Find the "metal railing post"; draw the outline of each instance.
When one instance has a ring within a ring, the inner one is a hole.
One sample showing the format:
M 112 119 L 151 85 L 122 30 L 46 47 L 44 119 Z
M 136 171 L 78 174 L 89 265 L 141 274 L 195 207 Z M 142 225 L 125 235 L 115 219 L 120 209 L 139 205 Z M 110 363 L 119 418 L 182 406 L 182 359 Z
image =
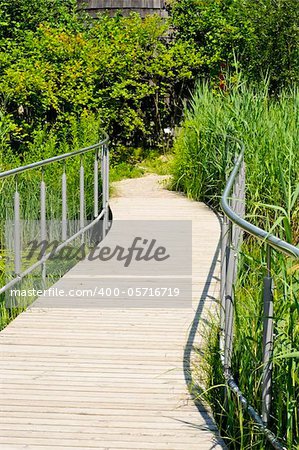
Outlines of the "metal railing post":
M 263 367 L 262 390 L 262 419 L 266 426 L 269 422 L 271 409 L 271 398 L 272 376 L 272 369 L 273 365 L 272 361 L 273 345 L 273 280 L 271 274 L 271 249 L 270 245 L 267 245 L 267 274 L 264 278 L 263 291 Z
M 109 159 L 109 153 L 107 145 L 106 148 L 106 230 L 108 230 L 109 226 L 109 174 L 109 166 L 110 168 Z
M 107 177 L 107 149 L 105 145 L 103 145 L 102 150 L 102 207 L 104 211 L 103 222 L 103 237 L 107 236 L 106 235 L 107 227 L 107 212 L 108 214 L 107 207 L 108 200 L 107 189 L 108 182 Z
M 65 168 L 65 162 L 64 164 L 62 176 L 62 241 L 65 241 L 67 238 L 67 178 Z
M 46 185 L 44 179 L 44 172 L 42 169 L 42 176 L 40 188 L 40 222 L 41 242 L 45 242 L 47 237 L 46 232 Z M 41 271 L 42 273 L 42 280 L 45 281 L 46 277 L 46 263 L 42 263 Z
M 226 293 L 227 257 L 227 248 L 229 228 L 228 219 L 224 214 L 223 218 L 221 230 L 221 273 L 220 296 L 220 345 L 221 357 L 224 358 L 225 340 L 225 303 Z
M 240 212 L 240 217 L 244 219 L 245 215 L 246 203 L 246 190 L 245 192 L 246 186 L 246 168 L 244 160 L 243 161 L 240 169 L 241 181 L 241 191 L 240 195 L 241 199 Z
M 80 230 L 84 229 L 85 223 L 85 187 L 84 172 L 83 157 L 81 154 L 80 161 Z M 81 239 L 82 243 L 84 240 L 84 236 L 82 233 Z
M 99 151 L 100 150 L 96 149 L 94 161 L 94 218 L 96 218 L 98 216 L 99 212 L 99 204 L 98 206 L 99 201 L 98 197 L 99 195 L 98 176 L 98 155 Z
M 230 205 L 232 209 L 233 210 L 237 213 L 239 205 L 238 199 L 239 189 L 239 179 L 240 181 L 239 174 L 237 175 L 233 188 L 232 196 L 230 201 Z M 238 234 L 238 232 L 239 228 L 234 224 L 232 224 L 231 233 L 231 241 L 233 249 L 235 249 L 237 244 Z M 236 163 L 237 158 L 235 156 L 234 163 Z M 233 282 L 235 281 L 234 279 Z
M 16 181 L 16 188 L 14 196 L 14 271 L 16 276 L 19 276 L 21 272 L 21 241 L 20 218 L 20 196 L 18 190 L 18 184 Z
M 229 370 L 231 368 L 231 364 L 233 345 L 233 333 L 234 311 L 234 289 L 233 282 L 234 284 L 235 260 L 235 256 L 234 250 L 232 247 L 232 224 L 229 220 L 229 226 L 228 239 L 226 247 L 226 258 L 227 264 L 226 275 L 225 298 L 225 337 L 224 360 L 224 366 L 225 370 Z

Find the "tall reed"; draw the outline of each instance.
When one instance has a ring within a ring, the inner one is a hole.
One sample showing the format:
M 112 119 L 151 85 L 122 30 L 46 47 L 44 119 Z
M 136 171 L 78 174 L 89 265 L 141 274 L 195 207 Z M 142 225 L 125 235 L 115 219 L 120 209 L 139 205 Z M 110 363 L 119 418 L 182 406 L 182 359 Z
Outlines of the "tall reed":
M 207 84 L 199 85 L 185 114 L 185 120 L 175 142 L 175 160 L 173 168 L 173 187 L 186 193 L 190 197 L 203 201 L 219 209 L 219 200 L 229 171 L 232 167 L 232 155 L 228 150 L 226 136 L 231 135 L 243 141 L 246 148 L 245 154 L 247 185 L 246 196 L 247 218 L 252 222 L 294 244 L 299 242 L 298 220 L 299 216 L 299 93 L 296 89 L 282 92 L 278 98 L 269 97 L 267 84 L 254 88 L 245 83 L 239 82 L 225 93 L 212 91 Z M 299 393 L 299 263 L 274 252 L 273 267 L 275 282 L 274 300 L 275 344 L 273 359 L 273 399 L 271 427 L 286 444 L 288 449 L 299 448 L 299 419 L 298 415 Z M 262 281 L 265 270 L 265 256 L 262 246 L 254 240 L 246 238 L 242 248 L 235 294 L 235 342 L 233 358 L 233 370 L 240 388 L 257 410 L 261 412 L 262 338 Z M 266 449 L 267 445 L 252 423 L 230 397 L 225 404 L 222 387 L 209 390 L 207 395 L 213 406 L 219 425 L 231 448 L 238 449 Z M 218 321 L 213 328 L 206 354 L 207 363 L 206 368 L 210 387 L 224 384 L 220 368 L 218 337 Z

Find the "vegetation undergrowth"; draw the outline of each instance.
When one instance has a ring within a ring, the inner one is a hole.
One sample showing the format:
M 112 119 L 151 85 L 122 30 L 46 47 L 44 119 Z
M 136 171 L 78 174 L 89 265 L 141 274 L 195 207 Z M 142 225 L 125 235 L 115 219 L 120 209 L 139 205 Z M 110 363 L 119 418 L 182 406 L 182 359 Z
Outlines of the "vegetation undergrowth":
M 116 163 L 112 161 L 110 176 L 111 181 L 119 181 L 126 178 L 136 178 L 151 173 L 159 175 L 166 175 L 170 174 L 173 157 L 172 151 L 168 150 L 164 152 L 152 150 L 150 151 L 140 149 L 136 152 L 133 152 L 129 160 Z
M 205 202 L 218 209 L 220 197 L 228 174 L 231 169 L 236 146 L 227 140 L 228 135 L 238 138 L 245 143 L 246 177 L 246 213 L 247 219 L 293 244 L 298 244 L 299 178 L 298 144 L 299 96 L 297 89 L 282 91 L 278 97 L 269 97 L 267 83 L 257 88 L 240 81 L 225 92 L 213 91 L 205 84 L 201 84 L 194 95 L 190 108 L 186 110 L 184 122 L 175 144 L 175 155 L 173 167 L 173 187 L 186 193 L 191 197 Z M 298 370 L 299 366 L 299 263 L 273 251 L 272 269 L 275 283 L 274 298 L 274 336 L 272 412 L 270 427 L 285 444 L 288 449 L 299 448 L 299 418 L 298 414 L 299 392 Z M 262 289 L 265 272 L 265 254 L 263 245 L 246 236 L 240 254 L 238 281 L 235 288 L 235 336 L 233 358 L 233 372 L 240 389 L 257 411 L 261 412 L 262 338 L 263 313 Z M 269 447 L 248 416 L 230 395 L 225 402 L 224 379 L 222 375 L 219 348 L 219 322 L 215 321 L 209 339 L 206 353 L 207 397 L 211 403 L 222 433 L 231 449 L 264 449 Z

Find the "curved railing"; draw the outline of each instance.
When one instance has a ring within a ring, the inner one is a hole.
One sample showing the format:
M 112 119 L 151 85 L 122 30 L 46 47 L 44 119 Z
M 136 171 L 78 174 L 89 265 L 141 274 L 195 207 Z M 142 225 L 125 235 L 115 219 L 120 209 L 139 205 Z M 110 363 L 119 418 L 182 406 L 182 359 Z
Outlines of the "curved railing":
M 224 375 L 228 386 L 238 398 L 243 407 L 248 413 L 273 447 L 279 450 L 285 449 L 283 445 L 267 427 L 269 421 L 271 405 L 272 364 L 273 342 L 273 281 L 271 271 L 271 253 L 272 249 L 292 257 L 299 259 L 299 248 L 292 245 L 245 220 L 245 166 L 244 157 L 245 149 L 243 144 L 235 138 L 228 138 L 234 141 L 241 151 L 235 160 L 235 165 L 227 181 L 221 200 L 221 205 L 224 215 L 222 227 L 221 250 L 221 310 L 220 314 L 221 328 L 220 346 Z M 234 286 L 237 268 L 238 252 L 244 231 L 262 241 L 267 246 L 267 273 L 264 278 L 263 295 L 264 306 L 263 319 L 263 368 L 262 391 L 262 415 L 260 416 L 248 402 L 234 380 L 231 368 L 231 363 L 233 348 L 234 296 Z
M 102 229 L 102 234 L 104 237 L 109 227 L 109 164 L 108 135 L 104 133 L 104 138 L 96 144 L 85 148 L 16 168 L 0 173 L 0 180 L 14 177 L 15 183 L 13 216 L 14 276 L 4 286 L 0 288 L 0 295 L 13 287 L 24 278 L 40 266 L 42 267 L 42 278 L 46 277 L 45 264 L 48 259 L 53 256 L 53 251 L 43 254 L 40 259 L 22 271 L 22 221 L 20 211 L 20 194 L 18 188 L 18 175 L 23 173 L 41 168 L 40 182 L 36 176 L 36 178 L 40 185 L 40 200 L 39 223 L 41 241 L 46 242 L 47 238 L 46 215 L 46 183 L 44 177 L 44 167 L 51 165 L 80 156 L 79 181 L 79 186 L 80 197 L 78 206 L 79 228 L 74 234 L 68 233 L 68 207 L 67 178 L 66 167 L 64 163 L 61 179 L 61 229 L 60 244 L 54 249 L 54 254 L 57 254 L 78 237 L 82 236 L 98 222 L 102 220 L 103 224 Z M 88 153 L 94 153 L 93 174 L 93 219 L 87 223 L 85 215 L 85 177 L 83 156 Z

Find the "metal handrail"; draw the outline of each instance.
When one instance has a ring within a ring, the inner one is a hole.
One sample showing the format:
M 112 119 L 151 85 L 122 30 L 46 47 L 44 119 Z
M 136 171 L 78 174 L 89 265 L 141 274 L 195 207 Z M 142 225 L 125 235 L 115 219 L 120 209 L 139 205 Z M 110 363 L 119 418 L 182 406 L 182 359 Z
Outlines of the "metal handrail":
M 59 252 L 78 237 L 82 236 L 98 222 L 103 220 L 102 234 L 104 238 L 110 225 L 109 220 L 109 151 L 108 146 L 109 138 L 107 134 L 103 131 L 103 139 L 94 145 L 70 152 L 6 171 L 0 173 L 0 181 L 9 177 L 17 177 L 21 173 L 47 166 L 54 163 L 63 161 L 81 155 L 79 172 L 80 180 L 80 203 L 78 208 L 80 215 L 80 229 L 70 236 L 68 236 L 67 223 L 67 177 L 65 165 L 64 166 L 61 181 L 62 193 L 61 200 L 62 206 L 61 229 L 61 243 L 53 250 L 47 254 L 43 254 L 41 258 L 24 271 L 21 270 L 22 264 L 21 257 L 22 253 L 21 234 L 20 199 L 20 195 L 18 191 L 18 184 L 16 178 L 16 186 L 14 194 L 14 277 L 0 289 L 0 295 L 13 287 L 20 281 L 40 266 L 42 267 L 42 279 L 45 280 L 46 276 L 46 261 Z M 93 203 L 94 219 L 86 225 L 85 220 L 85 178 L 83 160 L 82 155 L 94 151 L 94 176 Z M 44 180 L 44 173 L 42 169 L 40 185 L 40 225 L 41 241 L 45 242 L 47 238 L 46 225 L 46 184 Z M 100 179 L 102 184 L 101 189 L 102 196 L 101 212 L 99 206 L 99 164 L 101 169 Z
M 254 225 L 235 213 L 229 204 L 229 197 L 233 188 L 234 182 L 238 174 L 244 159 L 245 148 L 243 143 L 236 139 L 237 142 L 241 145 L 242 149 L 235 163 L 235 166 L 231 173 L 229 177 L 221 198 L 221 206 L 224 213 L 230 220 L 232 222 L 239 226 L 243 230 L 261 240 L 267 243 L 273 247 L 277 250 L 286 254 L 293 257 L 299 258 L 299 248 L 292 245 L 270 233 Z
M 33 163 L 6 171 L 0 173 L 0 179 L 6 178 L 10 176 L 25 172 L 26 171 L 40 167 L 43 167 L 52 163 L 68 159 L 69 158 L 89 152 L 102 146 L 108 144 L 109 140 L 108 134 L 103 132 L 104 139 L 94 145 L 60 155 L 55 156 L 50 158 Z
M 299 248 L 294 246 L 264 230 L 254 225 L 245 219 L 245 165 L 244 161 L 245 147 L 241 141 L 232 137 L 227 138 L 238 144 L 241 150 L 235 161 L 235 165 L 229 176 L 221 198 L 221 206 L 224 214 L 222 226 L 221 251 L 221 301 L 220 320 L 221 324 L 220 343 L 221 356 L 225 378 L 228 386 L 237 397 L 243 408 L 247 411 L 258 427 L 275 449 L 281 450 L 285 448 L 267 426 L 269 421 L 271 408 L 272 365 L 273 343 L 273 281 L 271 273 L 271 248 L 292 257 L 299 259 Z M 263 342 L 263 369 L 262 392 L 262 416 L 260 416 L 248 402 L 234 380 L 231 368 L 231 363 L 233 347 L 234 294 L 234 285 L 236 280 L 238 253 L 242 236 L 244 231 L 265 243 L 267 248 L 267 273 L 264 279 L 263 297 L 264 303 Z

